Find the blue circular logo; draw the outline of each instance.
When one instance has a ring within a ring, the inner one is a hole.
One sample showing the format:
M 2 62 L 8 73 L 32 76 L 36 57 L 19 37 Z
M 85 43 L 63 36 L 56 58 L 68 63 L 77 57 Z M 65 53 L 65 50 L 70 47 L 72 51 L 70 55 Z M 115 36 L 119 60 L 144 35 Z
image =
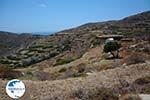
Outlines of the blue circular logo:
M 17 99 L 23 96 L 25 92 L 25 86 L 23 82 L 17 79 L 12 79 L 14 80 L 11 80 L 7 83 L 6 88 L 6 92 L 11 98 L 16 99 Z

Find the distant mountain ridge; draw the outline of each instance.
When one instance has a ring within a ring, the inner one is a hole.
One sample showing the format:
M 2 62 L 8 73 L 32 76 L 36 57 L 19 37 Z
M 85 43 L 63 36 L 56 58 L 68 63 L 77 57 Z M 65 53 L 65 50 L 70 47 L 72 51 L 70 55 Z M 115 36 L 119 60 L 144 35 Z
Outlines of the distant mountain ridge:
M 89 23 L 79 26 L 75 28 L 65 30 L 58 32 L 61 33 L 83 33 L 90 32 L 94 31 L 99 30 L 102 32 L 100 33 L 107 34 L 121 34 L 126 35 L 130 34 L 128 35 L 135 34 L 133 35 L 142 34 L 149 34 L 150 30 L 150 11 L 146 11 L 146 12 L 141 13 L 127 17 L 120 20 L 115 20 L 103 22 Z

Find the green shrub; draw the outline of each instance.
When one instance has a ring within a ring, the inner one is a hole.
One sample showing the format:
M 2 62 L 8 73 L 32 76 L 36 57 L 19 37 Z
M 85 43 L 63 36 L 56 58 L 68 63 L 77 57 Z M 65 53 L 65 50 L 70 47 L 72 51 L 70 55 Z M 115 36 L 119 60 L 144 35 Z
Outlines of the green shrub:
M 30 52 L 26 54 L 27 56 L 27 58 L 33 56 L 35 54 L 32 52 Z
M 67 68 L 62 68 L 58 71 L 61 73 L 67 71 Z
M 73 73 L 73 77 L 84 77 L 88 75 L 85 73 Z
M 44 53 L 46 51 L 42 50 L 37 50 L 38 53 Z
M 13 60 L 19 60 L 21 59 L 15 56 L 7 56 L 8 59 Z
M 41 48 L 44 48 L 42 49 L 52 48 L 54 46 L 52 45 L 47 45 Z
M 119 49 L 121 48 L 121 44 L 117 43 L 119 42 L 114 41 L 111 41 L 107 42 L 104 46 L 104 52 L 108 53 L 109 51 L 113 56 L 114 58 L 118 58 L 119 56 Z M 112 52 L 115 51 L 117 51 L 117 54 L 116 55 Z
M 57 59 L 56 62 L 55 67 L 57 65 L 61 65 L 69 63 L 75 59 L 69 58 L 64 58 L 62 59 Z
M 6 59 L 1 59 L 0 62 L 2 64 L 11 64 L 12 62 L 10 60 Z
M 37 51 L 37 48 L 29 48 L 29 52 L 32 52 Z

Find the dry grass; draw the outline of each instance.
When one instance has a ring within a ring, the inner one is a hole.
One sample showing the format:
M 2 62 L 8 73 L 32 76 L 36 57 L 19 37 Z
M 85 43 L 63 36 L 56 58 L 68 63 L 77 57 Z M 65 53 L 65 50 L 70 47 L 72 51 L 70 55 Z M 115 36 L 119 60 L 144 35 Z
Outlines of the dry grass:
M 134 53 L 130 55 L 125 58 L 125 61 L 127 65 L 136 64 L 141 63 L 145 63 L 145 57 L 142 57 L 144 56 L 137 53 Z
M 16 71 L 11 68 L 7 66 L 0 66 L 0 79 L 10 79 L 17 78 L 23 75 L 22 74 L 20 71 Z
M 107 88 L 103 87 L 102 88 L 98 88 L 87 90 L 86 90 L 82 88 L 81 88 L 78 90 L 73 92 L 71 96 L 71 100 L 72 99 L 76 100 L 74 99 L 84 100 L 118 100 L 119 95 L 112 89 Z
M 75 91 L 79 91 L 81 88 L 87 91 L 83 91 L 83 94 L 87 94 L 85 93 L 87 92 L 94 89 L 95 91 L 99 91 L 95 89 L 100 89 L 104 87 L 111 88 L 109 89 L 114 88 L 120 86 L 120 84 L 119 79 L 126 80 L 129 84 L 134 82 L 136 80 L 143 77 L 150 76 L 150 64 L 143 63 L 145 64 L 140 64 L 128 66 L 112 69 L 105 70 L 93 75 L 81 78 L 71 78 L 63 80 L 49 81 L 24 81 L 26 88 L 27 89 L 25 94 L 20 100 L 61 100 L 71 100 L 72 92 L 73 94 Z M 10 98 L 6 95 L 5 91 L 0 91 L 0 96 L 1 100 L 6 100 Z M 6 81 L 1 81 L 0 88 L 0 90 L 4 90 L 6 83 Z M 96 97 L 99 93 L 100 92 L 95 92 L 93 95 Z M 74 100 L 80 100 L 78 97 Z M 106 93 L 107 95 L 107 92 Z M 72 99 L 73 100 L 75 99 Z

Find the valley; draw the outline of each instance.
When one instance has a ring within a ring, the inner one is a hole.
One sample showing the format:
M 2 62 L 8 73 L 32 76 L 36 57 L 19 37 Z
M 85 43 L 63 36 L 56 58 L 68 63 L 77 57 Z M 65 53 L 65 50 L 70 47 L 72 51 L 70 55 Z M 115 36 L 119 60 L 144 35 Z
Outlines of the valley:
M 26 85 L 27 91 L 21 100 L 38 100 L 36 99 L 45 100 L 106 100 L 106 98 L 109 100 L 129 100 L 127 98 L 133 98 L 136 100 L 140 100 L 139 94 L 150 94 L 150 27 L 150 11 L 142 13 L 124 18 L 120 20 L 102 22 L 90 23 L 85 24 L 71 29 L 64 30 L 48 36 L 35 36 L 29 35 L 25 36 L 13 34 L 9 35 L 4 38 L 5 35 L 1 32 L 0 37 L 0 47 L 1 45 L 0 54 L 1 54 L 0 59 L 0 97 L 2 100 L 9 99 L 3 87 L 9 79 L 17 78 L 23 81 Z M 118 41 L 121 45 L 121 48 L 119 48 L 119 57 L 115 58 L 109 53 L 104 52 L 105 40 L 98 37 L 104 35 L 121 35 L 124 37 Z

